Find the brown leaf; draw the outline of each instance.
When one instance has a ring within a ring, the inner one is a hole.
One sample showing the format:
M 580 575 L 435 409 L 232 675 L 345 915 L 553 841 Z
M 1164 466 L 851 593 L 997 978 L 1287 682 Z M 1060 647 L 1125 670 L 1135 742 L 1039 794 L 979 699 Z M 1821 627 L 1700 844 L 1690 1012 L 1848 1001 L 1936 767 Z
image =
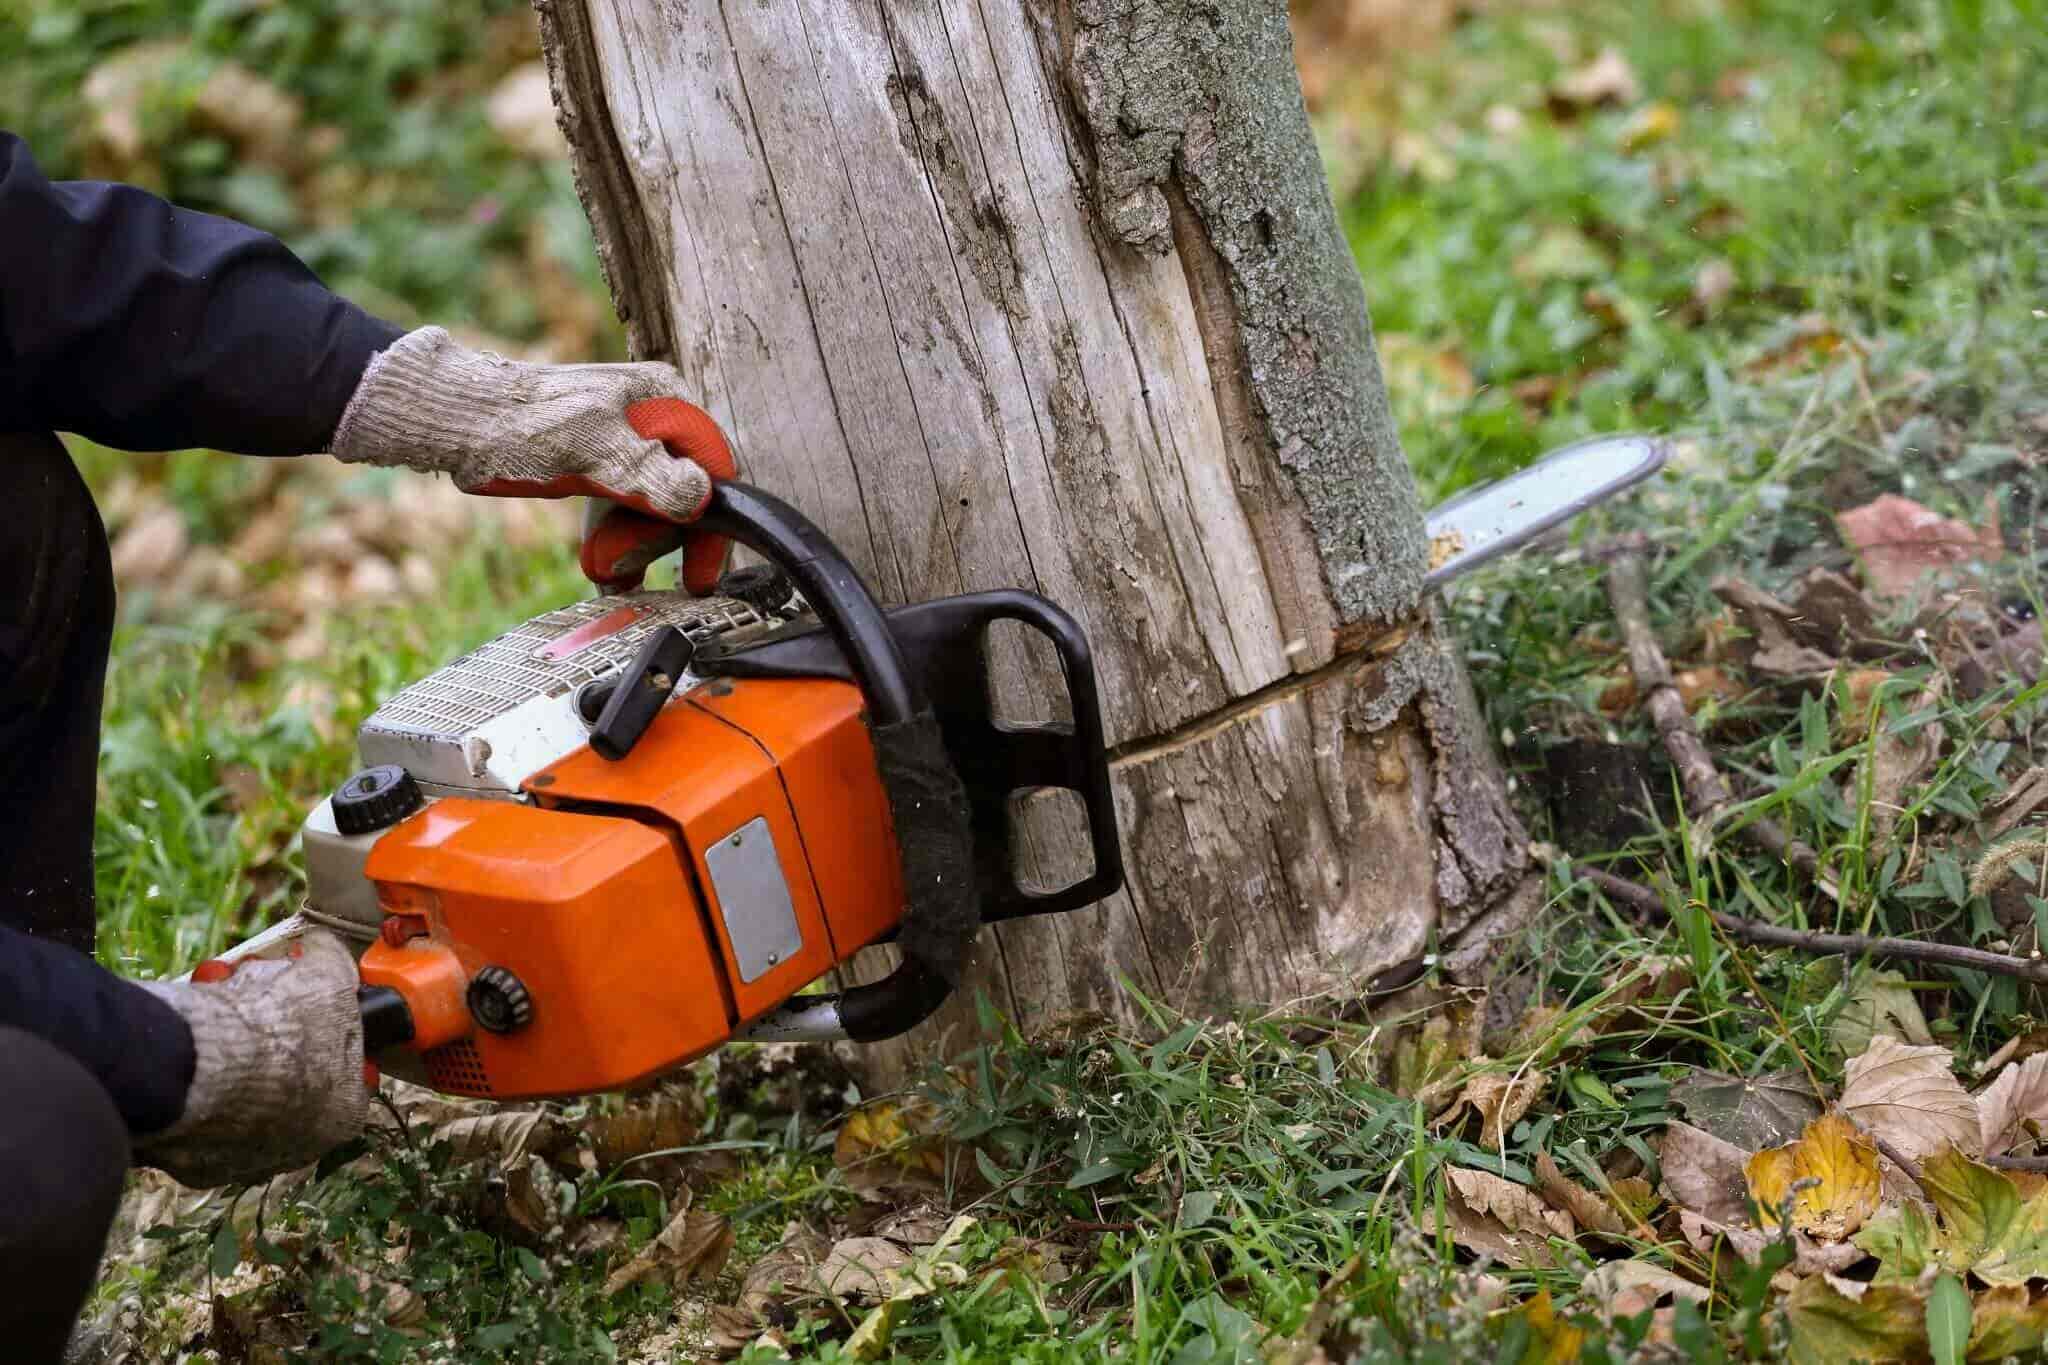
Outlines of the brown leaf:
M 1449 1114 L 1455 1120 L 1467 1105 L 1481 1117 L 1481 1147 L 1497 1151 L 1504 1145 L 1506 1133 L 1525 1115 L 1548 1084 L 1548 1073 L 1530 1066 L 1524 1069 L 1481 1072 L 1468 1080 Z
M 545 68 L 540 61 L 532 61 L 512 70 L 500 80 L 486 101 L 486 116 L 494 132 L 521 153 L 537 161 L 566 161 L 568 147 L 558 128 Z
M 1587 1190 L 1566 1176 L 1547 1152 L 1538 1152 L 1533 1168 L 1540 1192 L 1552 1204 L 1570 1214 L 1581 1227 L 1614 1238 L 1621 1238 L 1630 1230 L 1633 1221 L 1600 1194 Z
M 593 1118 L 585 1126 L 600 1168 L 606 1171 L 629 1159 L 688 1145 L 698 1136 L 701 1112 L 698 1100 L 688 1092 L 665 1088 L 629 1098 L 622 1109 Z
M 1744 1169 L 1748 1154 L 1713 1134 L 1679 1121 L 1669 1123 L 1660 1139 L 1659 1150 L 1664 1195 L 1675 1204 L 1723 1224 L 1737 1225 L 1747 1221 L 1746 1179 Z
M 812 1275 L 812 1284 L 832 1296 L 873 1303 L 888 1297 L 890 1285 L 889 1274 L 910 1264 L 911 1252 L 890 1239 L 879 1237 L 853 1237 L 838 1241 Z
M 1732 608 L 1738 622 L 1750 637 L 1736 653 L 1751 672 L 1778 678 L 1798 679 L 1826 673 L 1836 667 L 1834 658 L 1800 637 L 1803 620 L 1799 611 L 1741 579 L 1719 579 L 1712 586 L 1713 592 Z
M 428 1141 L 449 1143 L 451 1160 L 456 1164 L 491 1159 L 506 1171 L 523 1164 L 529 1154 L 553 1158 L 574 1147 L 574 1133 L 563 1120 L 541 1109 L 458 1116 L 435 1126 Z
M 812 1270 L 831 1249 L 827 1240 L 804 1224 L 793 1222 L 786 1226 L 781 1241 L 748 1269 L 743 1277 L 736 1309 L 754 1318 L 791 1291 L 803 1288 L 809 1281 Z
M 1710 1297 L 1706 1289 L 1648 1261 L 1629 1259 L 1601 1264 L 1588 1274 L 1582 1284 L 1583 1294 L 1598 1306 L 1603 1318 L 1633 1318 L 1652 1308 L 1665 1296 L 1702 1304 Z
M 1695 273 L 1692 288 L 1692 300 L 1704 312 L 1710 312 L 1733 292 L 1737 278 L 1733 265 L 1724 258 L 1714 257 L 1703 263 Z
M 1822 1106 L 1805 1074 L 1795 1067 L 1752 1078 L 1737 1077 L 1702 1069 L 1673 1084 L 1671 1096 L 1695 1127 L 1701 1128 L 1747 1152 L 1791 1141 L 1822 1112 Z
M 1982 1152 L 1989 1155 L 2004 1155 L 2021 1143 L 2034 1141 L 2030 1126 L 2037 1131 L 2048 1128 L 2048 1053 L 2037 1053 L 2023 1061 L 2008 1064 L 1994 1081 L 1976 1096 Z
M 1981 531 L 1963 522 L 1944 517 L 1919 503 L 1888 493 L 1867 504 L 1841 513 L 1838 520 L 1845 543 L 1861 560 L 1866 586 L 1880 597 L 1897 598 L 1909 595 L 1926 575 L 1947 570 L 1971 561 L 1994 562 L 2003 556 L 2003 543 L 1995 531 Z
M 1766 1248 L 1783 1237 L 1780 1229 L 1765 1230 L 1725 1224 L 1682 1209 L 1679 1218 L 1681 1234 L 1694 1249 L 1703 1253 L 1711 1253 L 1717 1243 L 1725 1246 L 1748 1264 L 1757 1264 Z M 1788 1271 L 1793 1276 L 1841 1273 L 1868 1257 L 1852 1242 L 1821 1243 L 1795 1229 L 1791 1234 L 1795 1258 Z
M 1873 1039 L 1881 1035 L 1914 1045 L 1932 1045 L 1933 1039 L 1924 1016 L 1903 975 L 1893 970 L 1878 971 L 1864 964 L 1857 967 L 1847 988 L 1847 999 L 1829 1026 L 1829 1037 L 1843 1056 L 1858 1056 L 1867 1051 Z
M 1707 666 L 1678 672 L 1673 679 L 1685 708 L 1689 713 L 1698 711 L 1710 701 L 1725 704 L 1739 701 L 1747 694 L 1748 689 L 1720 668 Z
M 918 1101 L 905 1105 L 882 1101 L 863 1106 L 847 1117 L 835 1139 L 834 1160 L 849 1188 L 865 1200 L 881 1201 L 892 1191 L 925 1196 L 944 1192 L 947 1167 L 946 1144 L 933 1131 L 935 1118 L 929 1106 Z
M 1551 1238 L 1571 1239 L 1575 1231 L 1570 1215 L 1547 1206 L 1533 1191 L 1490 1173 L 1450 1166 L 1443 1171 L 1446 1178 L 1445 1201 L 1452 1239 L 1460 1246 L 1517 1268 L 1551 1266 L 1559 1260 L 1548 1244 Z M 1424 1216 L 1433 1232 L 1433 1212 Z
M 116 583 L 123 587 L 157 582 L 171 573 L 185 556 L 188 542 L 183 516 L 176 507 L 166 502 L 159 502 L 143 511 L 116 536 L 111 547 L 111 563 Z
M 1552 85 L 1549 95 L 1553 110 L 1562 114 L 1606 104 L 1632 105 L 1642 97 L 1640 83 L 1632 67 L 1617 47 L 1607 47 L 1592 62 L 1565 75 Z
M 651 1243 L 607 1278 L 602 1292 L 608 1297 L 657 1272 L 663 1273 L 677 1287 L 689 1281 L 714 1279 L 731 1254 L 736 1237 L 726 1220 L 719 1215 L 686 1207 L 679 1210 Z
M 1951 1144 L 1971 1155 L 1981 1154 L 1982 1140 L 1976 1104 L 1951 1073 L 1952 1056 L 1946 1048 L 1909 1046 L 1879 1035 L 1864 1054 L 1848 1062 L 1839 1109 L 1867 1133 L 1886 1142 L 1910 1160 L 1925 1158 Z
M 1872 740 L 1868 782 L 1872 830 L 1877 840 L 1886 838 L 1906 807 L 1907 793 L 1916 789 L 1938 761 L 1947 734 L 1937 715 L 1924 720 L 1912 734 L 1881 732 Z M 1911 713 L 1920 714 L 1936 710 L 1946 689 L 1947 675 L 1935 671 L 1913 701 Z M 1864 786 L 1861 764 L 1850 791 L 1852 802 Z
M 1825 1242 L 1840 1242 L 1852 1234 L 1878 1210 L 1881 1184 L 1877 1149 L 1842 1115 L 1830 1113 L 1812 1123 L 1796 1142 L 1759 1151 L 1748 1160 L 1746 1171 L 1750 1195 L 1766 1225 L 1772 1225 L 1789 1199 L 1791 1225 Z

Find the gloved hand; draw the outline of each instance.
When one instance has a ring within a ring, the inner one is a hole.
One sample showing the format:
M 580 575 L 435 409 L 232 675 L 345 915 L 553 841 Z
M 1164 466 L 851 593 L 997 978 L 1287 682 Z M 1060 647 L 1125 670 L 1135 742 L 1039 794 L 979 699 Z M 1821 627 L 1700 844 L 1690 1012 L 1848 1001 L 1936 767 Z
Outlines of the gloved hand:
M 200 1188 L 259 1180 L 309 1164 L 362 1131 L 368 1099 L 355 961 L 347 947 L 326 931 L 312 930 L 294 943 L 290 958 L 245 960 L 222 972 L 195 972 L 207 981 L 138 983 L 172 1006 L 189 1024 L 194 1041 L 195 1071 L 181 1116 L 167 1129 L 136 1140 L 136 1161 L 165 1171 L 184 1184 Z
M 726 540 L 677 529 L 701 515 L 710 499 L 713 480 L 736 472 L 731 450 L 711 417 L 677 397 L 682 377 L 666 363 L 549 365 L 515 362 L 460 346 L 440 327 L 411 331 L 371 361 L 337 427 L 331 451 L 339 460 L 448 474 L 465 493 L 550 498 L 580 495 L 605 500 L 587 523 L 581 559 L 586 576 L 610 592 L 636 587 L 652 560 L 686 543 L 684 585 L 700 595 L 714 588 L 726 554 Z

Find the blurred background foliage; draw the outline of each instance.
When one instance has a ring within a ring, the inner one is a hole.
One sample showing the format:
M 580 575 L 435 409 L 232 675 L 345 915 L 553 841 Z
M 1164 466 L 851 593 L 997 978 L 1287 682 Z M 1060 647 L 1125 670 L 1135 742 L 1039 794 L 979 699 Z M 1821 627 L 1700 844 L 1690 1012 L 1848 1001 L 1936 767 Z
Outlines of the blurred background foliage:
M 466 326 L 578 358 L 618 359 L 623 353 L 552 122 L 531 7 L 520 0 L 373 0 L 361 4 L 326 0 L 86 0 L 82 3 L 12 5 L 0 13 L 0 124 L 22 134 L 50 174 L 124 180 L 146 186 L 182 204 L 240 219 L 280 235 L 338 291 L 397 322 Z

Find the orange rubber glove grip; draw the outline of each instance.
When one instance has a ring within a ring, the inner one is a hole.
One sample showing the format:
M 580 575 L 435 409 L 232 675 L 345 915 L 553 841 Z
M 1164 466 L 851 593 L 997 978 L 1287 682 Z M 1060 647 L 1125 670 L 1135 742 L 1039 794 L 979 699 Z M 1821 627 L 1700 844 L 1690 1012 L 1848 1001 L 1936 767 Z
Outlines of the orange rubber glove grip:
M 726 438 L 713 419 L 700 408 L 679 398 L 661 398 L 638 401 L 626 409 L 626 420 L 642 438 L 662 441 L 675 456 L 695 461 L 715 482 L 736 476 L 737 465 Z M 669 523 L 625 507 L 615 508 L 584 542 L 581 560 L 586 577 L 604 586 L 625 586 L 609 570 L 641 546 L 671 541 L 676 533 Z M 682 585 L 696 596 L 714 592 L 729 550 L 728 537 L 691 532 L 684 537 Z

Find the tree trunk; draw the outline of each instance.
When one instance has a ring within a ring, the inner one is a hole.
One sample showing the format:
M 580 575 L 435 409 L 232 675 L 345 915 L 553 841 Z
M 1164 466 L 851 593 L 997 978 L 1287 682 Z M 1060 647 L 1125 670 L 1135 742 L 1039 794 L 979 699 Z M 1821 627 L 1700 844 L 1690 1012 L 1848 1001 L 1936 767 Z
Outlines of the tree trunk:
M 1120 982 L 1191 1011 L 1346 991 L 1429 950 L 1466 945 L 1528 903 L 1525 849 L 1452 643 L 1420 596 L 1426 553 L 1418 498 L 1391 422 L 1362 291 L 1316 157 L 1280 0 L 609 0 L 537 0 L 558 109 L 609 281 L 636 355 L 670 359 L 734 440 L 745 477 L 790 498 L 828 529 L 888 601 L 1027 585 L 1072 610 L 1092 636 L 1105 699 L 1129 886 L 1099 908 L 985 931 L 973 980 L 943 1015 L 879 1058 L 896 1075 L 914 1047 L 958 1044 L 971 1029 L 976 988 L 1024 1028 L 1076 1009 L 1130 1014 Z M 1053 880 L 1087 858 L 1077 823 L 1042 802 L 1025 812 L 1036 875 Z M 1057 666 L 1004 640 L 1007 715 L 1047 715 Z

